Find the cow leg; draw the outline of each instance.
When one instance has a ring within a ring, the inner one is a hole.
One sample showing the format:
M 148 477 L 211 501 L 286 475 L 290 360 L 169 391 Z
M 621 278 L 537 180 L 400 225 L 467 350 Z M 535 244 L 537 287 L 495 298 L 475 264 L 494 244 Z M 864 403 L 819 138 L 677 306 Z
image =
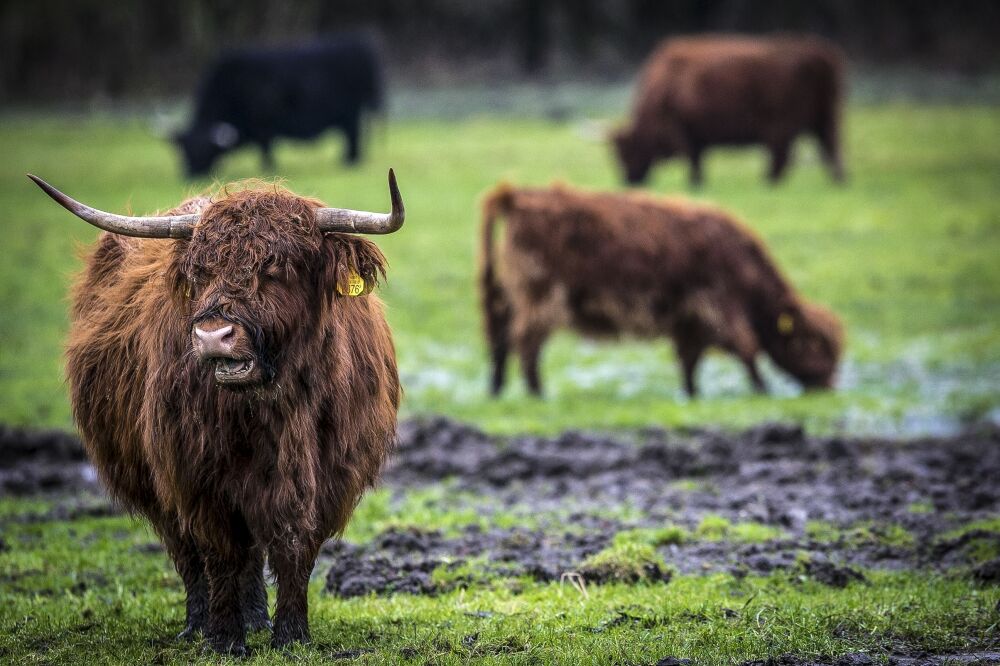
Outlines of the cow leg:
M 307 536 L 299 539 L 300 549 L 293 550 L 284 547 L 272 548 L 269 552 L 269 561 L 277 581 L 277 601 L 273 625 L 272 646 L 279 648 L 294 642 L 308 642 L 310 638 L 308 623 L 308 588 L 309 578 L 319 551 L 320 542 Z
M 177 525 L 172 525 L 167 529 L 160 529 L 165 546 L 185 586 L 186 600 L 186 626 L 177 638 L 193 640 L 205 627 L 208 605 L 208 588 L 203 561 L 192 538 L 181 536 Z
M 751 357 L 741 359 L 748 373 L 754 392 L 761 394 L 766 394 L 767 390 L 757 366 L 755 356 L 749 356 Z
M 495 341 L 491 350 L 492 368 L 491 393 L 494 397 L 499 396 L 506 380 L 506 362 L 508 354 L 508 348 L 506 339 L 499 341 Z
M 689 184 L 691 188 L 700 188 L 703 183 L 702 161 L 703 149 L 700 145 L 692 144 L 688 153 L 690 164 Z
M 203 526 L 207 533 L 212 535 L 212 542 L 203 543 L 201 550 L 203 554 L 209 587 L 209 607 L 206 637 L 212 648 L 218 652 L 241 656 L 246 655 L 245 639 L 246 629 L 240 605 L 241 598 L 240 591 L 241 575 L 250 559 L 251 541 L 245 524 L 238 516 L 230 516 L 230 520 L 220 520 L 218 524 Z
M 770 144 L 771 158 L 771 162 L 769 174 L 769 178 L 772 184 L 776 183 L 782 178 L 789 161 L 791 142 L 787 140 L 783 139 Z
M 254 546 L 250 551 L 246 564 L 240 575 L 240 606 L 247 631 L 252 632 L 271 628 L 268 612 L 268 602 L 265 582 L 263 575 L 264 556 L 263 551 L 260 547 Z
M 262 139 L 259 143 L 261 151 L 262 161 L 262 167 L 265 172 L 275 172 L 275 162 L 273 156 L 271 140 L 269 139 Z
M 756 365 L 756 358 L 760 348 L 759 342 L 748 319 L 733 306 L 727 321 L 727 334 L 728 338 L 725 347 L 739 359 L 746 369 L 755 393 L 766 393 L 766 387 Z
M 503 288 L 494 280 L 490 280 L 483 289 L 483 308 L 485 319 L 486 339 L 492 363 L 491 396 L 498 397 L 506 381 L 506 368 L 510 345 L 510 315 L 509 308 Z
M 346 143 L 344 158 L 344 163 L 350 165 L 357 163 L 360 157 L 360 121 L 359 114 L 356 113 L 345 123 L 344 128 Z
M 834 181 L 838 183 L 844 182 L 845 178 L 844 169 L 840 153 L 837 120 L 833 118 L 824 118 L 817 129 L 816 133 L 821 149 L 824 161 L 828 168 Z
M 532 329 L 517 337 L 517 347 L 520 358 L 521 366 L 529 393 L 535 396 L 541 396 L 542 390 L 539 369 L 539 362 L 541 349 L 548 336 L 548 332 L 542 329 Z
M 705 348 L 700 342 L 694 339 L 677 340 L 676 346 L 684 381 L 684 386 L 686 394 L 691 398 L 695 398 L 699 395 L 696 383 L 696 373 L 697 367 L 703 355 Z

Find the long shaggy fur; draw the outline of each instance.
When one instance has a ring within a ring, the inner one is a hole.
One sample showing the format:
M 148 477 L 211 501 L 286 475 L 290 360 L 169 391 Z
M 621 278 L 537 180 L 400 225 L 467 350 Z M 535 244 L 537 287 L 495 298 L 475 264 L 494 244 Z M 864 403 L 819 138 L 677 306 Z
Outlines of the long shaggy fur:
M 623 334 L 643 337 L 670 336 L 675 342 L 689 393 L 696 393 L 694 377 L 697 364 L 707 347 L 719 347 L 737 356 L 746 366 L 756 388 L 764 389 L 753 359 L 762 351 L 806 386 L 827 386 L 832 382 L 842 345 L 842 330 L 836 317 L 826 309 L 802 300 L 776 267 L 760 239 L 744 225 L 718 209 L 681 200 L 633 194 L 590 193 L 559 185 L 545 189 L 514 188 L 503 184 L 484 197 L 480 291 L 486 336 L 493 362 L 493 393 L 502 389 L 507 350 L 511 347 L 518 353 L 529 390 L 541 392 L 538 359 L 543 343 L 555 329 L 570 328 L 592 337 L 616 337 Z M 498 244 L 495 227 L 499 218 L 506 218 L 506 231 Z
M 342 531 L 362 493 L 374 483 L 394 441 L 400 390 L 390 332 L 377 296 L 341 297 L 335 291 L 354 271 L 372 283 L 384 274 L 385 259 L 374 244 L 356 236 L 320 232 L 313 213 L 320 203 L 279 189 L 255 187 L 187 201 L 171 211 L 202 213 L 191 240 L 147 240 L 102 234 L 74 290 L 67 368 L 75 416 L 87 449 L 108 489 L 125 507 L 148 518 L 164 540 L 188 588 L 188 631 L 206 630 L 217 649 L 241 651 L 243 626 L 229 617 L 240 605 L 239 598 L 260 600 L 261 575 L 263 553 L 268 555 L 280 588 L 275 621 L 275 642 L 307 638 L 305 585 L 322 540 Z M 191 353 L 191 325 L 210 315 L 240 323 L 249 333 L 266 372 L 263 384 L 240 392 L 216 387 L 211 371 Z M 266 616 L 246 621 L 252 627 L 267 624 Z M 231 580 L 241 575 L 251 582 L 242 585 Z
M 726 34 L 667 39 L 648 59 L 638 82 L 630 125 L 617 133 L 614 141 L 628 181 L 642 182 L 655 161 L 680 155 L 691 161 L 691 180 L 695 185 L 702 181 L 701 160 L 703 151 L 713 145 L 764 144 L 772 154 L 770 178 L 778 181 L 787 166 L 793 141 L 802 133 L 816 136 L 835 180 L 844 178 L 840 149 L 841 108 L 843 101 L 844 55 L 834 44 L 813 36 L 742 37 Z

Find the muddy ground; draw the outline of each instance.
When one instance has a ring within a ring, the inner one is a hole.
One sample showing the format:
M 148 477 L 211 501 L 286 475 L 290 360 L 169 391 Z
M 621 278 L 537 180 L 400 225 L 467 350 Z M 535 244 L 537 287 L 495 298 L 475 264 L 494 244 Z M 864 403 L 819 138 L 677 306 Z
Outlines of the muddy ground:
M 737 575 L 792 569 L 837 587 L 862 578 L 862 568 L 966 568 L 985 583 L 1000 580 L 1000 563 L 971 560 L 970 547 L 999 539 L 994 532 L 978 531 L 949 537 L 949 531 L 977 520 L 995 518 L 1000 511 L 1000 432 L 996 426 L 971 427 L 958 436 L 900 441 L 871 438 L 811 437 L 795 424 L 766 424 L 738 433 L 701 429 L 674 431 L 652 429 L 613 435 L 567 432 L 554 437 L 495 437 L 441 417 L 402 422 L 398 452 L 382 480 L 400 506 L 410 492 L 446 485 L 426 502 L 435 512 L 472 511 L 482 519 L 475 525 L 446 531 L 401 527 L 390 528 L 366 545 L 329 542 L 323 552 L 330 561 L 329 592 L 345 596 L 396 591 L 430 594 L 462 583 L 462 577 L 435 582 L 430 574 L 443 563 L 455 571 L 472 559 L 482 573 L 556 580 L 605 547 L 622 530 L 680 525 L 687 534 L 680 542 L 657 545 L 667 565 L 681 573 L 729 571 Z M 7 495 L 99 492 L 97 479 L 74 436 L 58 432 L 32 432 L 0 427 L 0 492 Z M 704 525 L 706 515 L 736 525 L 752 522 L 774 528 L 772 538 L 760 541 Z M 91 501 L 82 506 L 60 505 L 60 518 L 112 510 Z
M 472 525 L 437 530 L 406 525 L 406 516 L 365 544 L 329 541 L 314 575 L 324 576 L 328 593 L 342 597 L 393 593 L 434 594 L 478 582 L 501 579 L 515 587 L 523 579 L 550 581 L 577 574 L 590 583 L 601 583 L 607 573 L 582 566 L 586 558 L 610 546 L 618 533 L 647 534 L 666 526 L 679 526 L 681 537 L 654 544 L 668 567 L 643 572 L 651 580 L 668 580 L 674 571 L 684 574 L 726 571 L 738 576 L 783 570 L 837 587 L 865 579 L 864 570 L 910 568 L 957 571 L 990 586 L 1000 583 L 1000 560 L 981 557 L 983 552 L 1000 552 L 1000 536 L 995 530 L 954 531 L 977 520 L 995 519 L 1000 511 L 1000 429 L 993 425 L 974 426 L 953 437 L 901 441 L 872 438 L 812 437 L 793 424 L 767 424 L 738 433 L 701 429 L 674 431 L 652 429 L 613 435 L 568 432 L 552 437 L 492 437 L 468 426 L 438 417 L 401 423 L 399 450 L 382 481 L 398 511 L 414 495 L 428 490 L 422 506 L 438 514 L 460 512 L 478 517 Z M 75 437 L 59 432 L 27 432 L 0 427 L 0 494 L 9 496 L 46 495 L 91 498 L 59 503 L 50 519 L 109 513 L 115 509 L 99 497 L 98 482 Z M 953 656 L 954 662 L 903 654 L 893 657 L 897 663 L 1000 663 L 995 653 Z M 747 536 L 732 527 L 751 523 L 770 531 L 763 536 Z M 830 664 L 866 664 L 867 655 L 847 655 Z M 765 663 L 806 664 L 790 656 Z
M 441 564 L 456 570 L 474 557 L 488 572 L 554 581 L 609 544 L 620 530 L 681 525 L 689 535 L 681 542 L 661 544 L 658 549 L 668 564 L 681 573 L 728 571 L 740 575 L 790 569 L 836 587 L 863 578 L 862 568 L 967 568 L 985 582 L 998 580 L 998 564 L 970 559 L 969 547 L 1000 539 L 994 532 L 981 531 L 950 537 L 949 531 L 974 521 L 996 517 L 1000 504 L 1000 431 L 992 426 L 974 427 L 955 437 L 901 441 L 808 436 L 797 426 L 771 423 L 736 434 L 709 430 L 669 431 L 651 429 L 617 437 L 570 432 L 554 437 L 493 438 L 469 427 L 439 418 L 406 422 L 401 429 L 400 450 L 384 481 L 401 499 L 405 490 L 448 481 L 450 489 L 433 503 L 439 510 L 474 510 L 485 517 L 523 518 L 523 527 L 469 527 L 457 534 L 411 528 L 389 530 L 365 546 L 330 543 L 325 551 L 334 559 L 327 581 L 330 592 L 347 596 L 385 591 L 434 592 L 463 581 L 434 582 L 430 574 Z M 720 517 L 734 525 L 752 522 L 776 528 L 775 538 L 749 543 L 731 530 L 710 528 Z

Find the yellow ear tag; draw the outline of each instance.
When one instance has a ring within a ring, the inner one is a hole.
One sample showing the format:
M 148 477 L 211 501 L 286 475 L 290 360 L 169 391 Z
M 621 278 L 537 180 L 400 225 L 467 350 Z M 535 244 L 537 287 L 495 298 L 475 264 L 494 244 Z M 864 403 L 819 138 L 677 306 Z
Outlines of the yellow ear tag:
M 346 289 L 338 282 L 337 287 L 337 291 L 340 295 L 344 295 L 354 297 L 361 295 L 365 289 L 365 282 L 362 277 L 352 270 L 349 274 Z
M 794 319 L 789 313 L 783 313 L 778 317 L 777 324 L 777 328 L 780 333 L 784 335 L 790 334 L 794 328 Z

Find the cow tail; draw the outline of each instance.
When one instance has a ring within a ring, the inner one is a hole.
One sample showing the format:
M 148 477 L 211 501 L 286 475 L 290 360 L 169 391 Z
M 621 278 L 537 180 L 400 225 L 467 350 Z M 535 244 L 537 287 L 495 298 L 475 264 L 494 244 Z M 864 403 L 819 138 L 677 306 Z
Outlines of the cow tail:
M 511 303 L 497 275 L 494 248 L 494 229 L 497 219 L 508 214 L 513 200 L 513 188 L 502 185 L 486 196 L 482 208 L 483 213 L 479 279 L 480 294 L 486 340 L 492 364 L 491 393 L 495 396 L 502 390 L 505 379 L 506 358 L 509 352 L 510 338 Z

